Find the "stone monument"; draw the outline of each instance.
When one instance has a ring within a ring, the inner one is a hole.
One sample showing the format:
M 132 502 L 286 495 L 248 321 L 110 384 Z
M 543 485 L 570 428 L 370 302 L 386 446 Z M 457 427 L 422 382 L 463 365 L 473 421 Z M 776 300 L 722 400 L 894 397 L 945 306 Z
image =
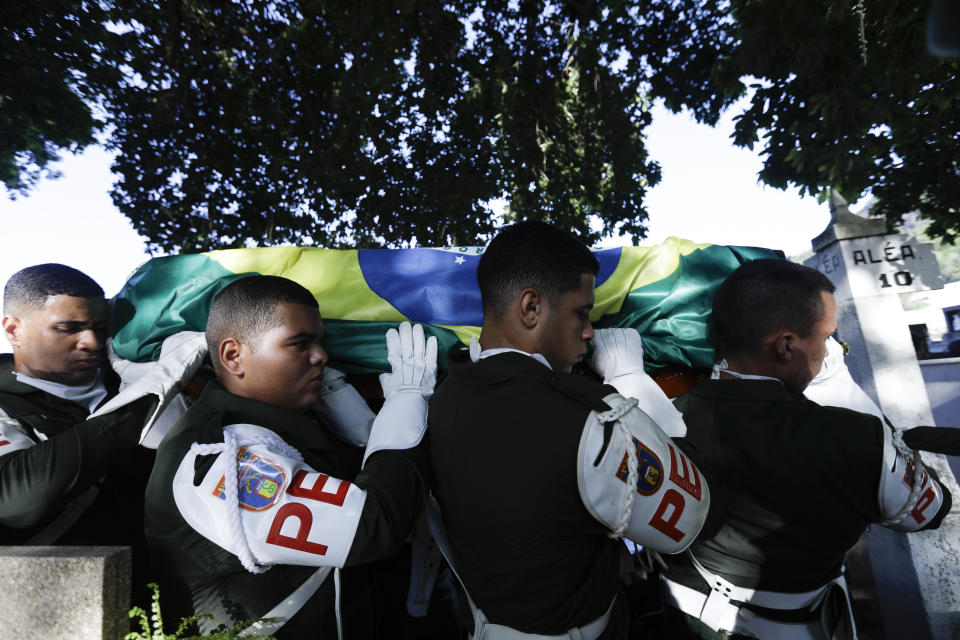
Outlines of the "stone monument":
M 846 362 L 853 377 L 877 404 L 892 424 L 899 428 L 934 425 L 931 409 L 898 293 L 943 287 L 943 282 L 931 243 L 920 243 L 905 235 L 888 233 L 884 221 L 852 215 L 844 198 L 831 190 L 831 221 L 826 230 L 812 242 L 815 255 L 804 263 L 823 272 L 835 285 L 838 305 L 838 338 L 850 347 Z M 938 530 L 907 535 L 874 525 L 865 536 L 876 586 L 877 597 L 887 637 L 942 640 L 960 638 L 960 526 L 960 490 L 944 456 L 924 453 L 924 462 L 936 471 L 954 497 L 953 509 Z

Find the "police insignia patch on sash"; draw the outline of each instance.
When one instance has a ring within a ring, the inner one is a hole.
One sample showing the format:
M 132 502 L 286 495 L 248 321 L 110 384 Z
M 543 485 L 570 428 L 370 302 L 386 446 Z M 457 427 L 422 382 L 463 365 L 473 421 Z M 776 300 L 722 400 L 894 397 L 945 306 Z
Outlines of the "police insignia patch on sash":
M 280 466 L 267 459 L 248 451 L 241 447 L 237 455 L 238 500 L 241 508 L 251 511 L 261 511 L 271 508 L 277 501 L 285 488 L 286 478 L 284 471 Z M 221 499 L 225 499 L 224 490 L 224 477 L 221 478 L 212 494 Z
M 916 466 L 914 460 L 911 458 L 907 458 L 905 468 L 903 479 L 903 483 L 907 486 L 912 488 L 914 486 L 916 478 Z
M 637 492 L 643 495 L 653 495 L 660 487 L 663 476 L 663 466 L 657 455 L 651 450 L 634 437 L 632 439 L 635 446 L 639 465 L 638 467 Z M 627 454 L 625 454 L 615 476 L 623 482 L 627 482 L 628 472 L 628 461 Z

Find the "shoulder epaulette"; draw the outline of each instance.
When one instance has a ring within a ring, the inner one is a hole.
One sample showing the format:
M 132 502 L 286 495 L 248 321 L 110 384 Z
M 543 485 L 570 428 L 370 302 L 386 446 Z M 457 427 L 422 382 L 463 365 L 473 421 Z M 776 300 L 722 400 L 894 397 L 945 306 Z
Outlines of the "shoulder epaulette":
M 600 384 L 580 375 L 565 373 L 547 372 L 546 377 L 551 385 L 566 396 L 588 407 L 593 410 L 602 412 L 611 409 L 602 399 L 612 393 L 616 393 L 616 389 L 608 385 Z
M 86 412 L 78 406 L 74 412 L 68 402 L 49 396 L 57 400 L 58 406 L 51 405 L 42 408 L 35 400 L 36 395 L 49 395 L 38 390 L 33 394 L 27 394 L 5 393 L 0 400 L 0 406 L 10 417 L 19 421 L 23 426 L 41 433 L 47 436 L 55 435 L 63 429 L 68 428 L 86 419 Z

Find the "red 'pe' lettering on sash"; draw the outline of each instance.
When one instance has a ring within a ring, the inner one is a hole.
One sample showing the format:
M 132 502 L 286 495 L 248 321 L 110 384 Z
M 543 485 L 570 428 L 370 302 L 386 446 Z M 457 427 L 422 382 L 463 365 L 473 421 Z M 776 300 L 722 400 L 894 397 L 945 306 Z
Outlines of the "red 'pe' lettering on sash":
M 346 498 L 350 483 L 341 480 L 338 490 L 335 492 L 324 492 L 323 489 L 330 476 L 323 474 L 316 474 L 319 476 L 311 489 L 303 488 L 302 483 L 308 472 L 301 469 L 296 473 L 287 493 L 293 496 L 316 500 L 337 506 L 342 506 Z
M 289 502 L 279 509 L 274 518 L 266 539 L 266 543 L 289 548 L 317 555 L 326 555 L 328 546 L 306 540 L 312 526 L 313 518 L 310 509 L 299 502 Z M 310 499 L 340 507 L 342 507 L 350 486 L 350 482 L 342 481 L 336 492 L 326 492 L 322 490 L 329 479 L 329 475 L 319 474 L 312 488 L 305 488 L 302 483 L 308 473 L 302 469 L 297 471 L 287 491 L 289 495 L 306 499 Z M 296 536 L 282 535 L 281 530 L 287 519 L 292 517 L 297 519 L 300 525 Z
M 685 505 L 685 500 L 682 495 L 674 489 L 670 488 L 665 493 L 657 509 L 649 523 L 653 527 L 675 541 L 679 542 L 687 535 L 675 526 L 682 515 Z M 669 506 L 673 508 L 668 518 L 664 517 Z
M 922 512 L 931 504 L 932 504 L 936 496 L 935 492 L 932 486 L 929 486 L 921 496 L 916 505 L 911 512 L 912 516 L 918 524 L 922 524 L 926 519 Z
M 701 499 L 702 491 L 702 486 L 699 474 L 696 466 L 688 462 L 686 458 L 680 453 L 676 452 L 673 446 L 668 444 L 671 459 L 670 480 L 683 489 L 698 501 Z M 682 474 L 678 472 L 678 457 L 682 467 Z M 691 480 L 691 471 L 693 480 Z
M 11 443 L 9 441 L 4 439 L 0 439 L 0 446 L 6 445 Z
M 685 505 L 685 500 L 682 494 L 674 489 L 670 488 L 665 492 L 657 509 L 649 523 L 653 527 L 675 541 L 679 542 L 687 535 L 676 526 L 682 516 Z M 702 494 L 702 484 L 697 468 L 672 446 L 668 444 L 671 462 L 669 478 L 674 483 L 697 500 L 701 500 Z M 667 509 L 672 507 L 668 517 Z
M 289 548 L 317 555 L 325 555 L 328 548 L 326 545 L 311 542 L 306 539 L 312 525 L 312 515 L 309 509 L 300 503 L 290 502 L 280 508 L 274 518 L 266 539 L 266 543 Z M 298 519 L 300 524 L 296 537 L 282 535 L 281 530 L 286 520 L 291 517 Z

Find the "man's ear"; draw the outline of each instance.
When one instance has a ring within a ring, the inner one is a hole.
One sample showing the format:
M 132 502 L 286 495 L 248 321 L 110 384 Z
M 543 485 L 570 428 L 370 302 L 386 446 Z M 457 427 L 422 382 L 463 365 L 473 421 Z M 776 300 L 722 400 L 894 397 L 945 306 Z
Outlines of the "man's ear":
M 17 348 L 20 346 L 20 339 L 22 323 L 21 319 L 19 317 L 10 315 L 4 315 L 2 321 L 3 335 L 12 347 Z
M 222 375 L 242 378 L 245 373 L 246 358 L 250 348 L 245 344 L 234 338 L 225 338 L 220 344 L 217 355 L 218 359 L 218 370 Z
M 795 356 L 794 350 L 797 337 L 793 332 L 787 331 L 782 331 L 772 336 L 771 346 L 775 353 L 777 360 L 783 362 L 790 362 Z
M 529 288 L 522 291 L 519 297 L 517 309 L 519 314 L 519 318 L 524 327 L 528 329 L 536 328 L 545 303 L 543 298 L 537 290 Z

